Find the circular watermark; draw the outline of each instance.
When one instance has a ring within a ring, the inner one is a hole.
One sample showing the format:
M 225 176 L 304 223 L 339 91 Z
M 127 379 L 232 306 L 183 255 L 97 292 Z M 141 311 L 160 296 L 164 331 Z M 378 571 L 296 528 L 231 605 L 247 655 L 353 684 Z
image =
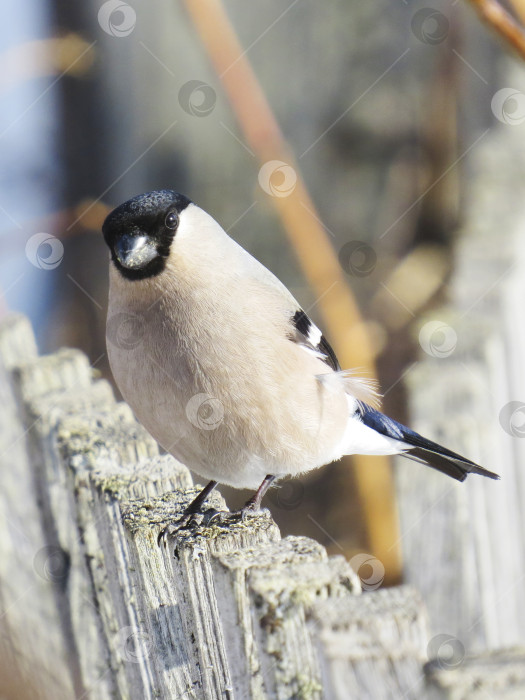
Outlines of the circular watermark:
M 504 431 L 511 436 L 521 438 L 525 437 L 525 403 L 518 401 L 511 401 L 503 406 L 499 414 L 499 422 Z
M 272 160 L 265 163 L 260 169 L 258 175 L 258 182 L 263 191 L 274 197 L 284 198 L 292 194 L 295 188 L 297 181 L 297 175 L 294 169 L 288 164 L 279 160 Z
M 461 641 L 452 635 L 446 634 L 438 634 L 429 641 L 427 648 L 427 653 L 429 660 L 442 669 L 448 669 L 457 667 L 461 664 L 465 657 L 465 648 Z
M 205 393 L 200 393 L 193 396 L 186 405 L 186 415 L 188 419 L 195 427 L 205 430 L 214 430 L 221 424 L 224 418 L 224 407 L 220 400 Z
M 199 80 L 191 80 L 183 84 L 179 90 L 178 97 L 179 104 L 184 111 L 191 116 L 202 117 L 206 117 L 213 111 L 217 99 L 215 90 L 208 84 Z
M 25 254 L 30 263 L 36 267 L 43 270 L 51 270 L 57 268 L 63 260 L 64 254 L 64 247 L 61 241 L 51 234 L 42 232 L 35 234 L 28 239 L 25 248 Z
M 293 510 L 300 506 L 304 499 L 305 487 L 302 481 L 298 479 L 287 478 L 286 480 L 280 481 L 276 488 L 271 490 L 270 495 L 271 501 L 278 507 L 284 510 Z
M 42 548 L 36 553 L 33 559 L 33 568 L 36 574 L 45 581 L 56 583 L 63 581 L 68 576 L 69 568 L 69 557 L 63 549 L 57 546 L 48 545 Z
M 447 17 L 439 11 L 433 8 L 422 8 L 414 13 L 411 22 L 411 30 L 415 37 L 420 41 L 428 45 L 436 45 L 443 42 L 448 36 L 450 27 L 450 23 Z
M 127 37 L 132 33 L 136 25 L 136 13 L 133 7 L 122 0 L 107 0 L 100 8 L 98 14 L 98 22 L 103 31 L 109 35 L 115 37 Z
M 422 349 L 429 355 L 436 358 L 445 358 L 450 356 L 456 348 L 458 339 L 455 331 L 449 324 L 436 320 L 425 323 L 420 330 L 419 335 L 419 342 Z
M 374 249 L 369 245 L 362 241 L 349 241 L 339 250 L 338 258 L 342 268 L 347 274 L 358 277 L 364 277 L 372 273 L 376 266 L 377 262 L 377 255 Z
M 122 312 L 109 317 L 107 321 L 106 336 L 107 340 L 114 346 L 124 350 L 133 350 L 141 344 L 145 333 L 145 321 L 142 315 L 126 312 Z
M 349 562 L 352 569 L 356 572 L 360 579 L 363 590 L 377 590 L 383 583 L 385 575 L 385 568 L 382 562 L 371 554 L 361 553 L 352 557 Z
M 491 103 L 491 109 L 495 117 L 502 123 L 515 126 L 521 124 L 525 121 L 525 94 L 513 88 L 506 87 L 497 91 L 492 98 Z
M 138 663 L 151 654 L 153 647 L 153 641 L 148 633 L 138 630 L 130 626 L 127 626 L 120 629 L 116 635 L 116 650 L 121 659 L 127 662 Z

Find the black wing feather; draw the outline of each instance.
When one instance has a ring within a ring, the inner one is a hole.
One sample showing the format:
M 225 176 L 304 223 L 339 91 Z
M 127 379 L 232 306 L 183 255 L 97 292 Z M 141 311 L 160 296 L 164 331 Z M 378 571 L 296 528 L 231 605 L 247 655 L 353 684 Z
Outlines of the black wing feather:
M 292 316 L 291 320 L 296 332 L 296 336 L 290 338 L 296 342 L 300 342 L 306 346 L 322 355 L 322 360 L 335 371 L 340 371 L 341 369 L 334 351 L 324 336 L 307 315 L 305 312 L 300 309 Z M 298 333 L 299 339 L 297 337 Z

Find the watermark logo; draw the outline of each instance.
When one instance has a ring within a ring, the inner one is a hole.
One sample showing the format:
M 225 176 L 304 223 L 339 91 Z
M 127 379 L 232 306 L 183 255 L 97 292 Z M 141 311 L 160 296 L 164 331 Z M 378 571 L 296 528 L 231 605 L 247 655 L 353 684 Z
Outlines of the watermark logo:
M 448 36 L 450 27 L 450 23 L 447 17 L 439 11 L 433 8 L 422 8 L 415 12 L 411 21 L 411 29 L 415 37 L 420 41 L 428 45 L 436 45 L 443 42 Z
M 36 553 L 33 559 L 33 568 L 36 574 L 41 578 L 46 581 L 54 583 L 58 583 L 62 581 L 67 577 L 69 569 L 69 557 L 60 547 L 50 545 L 42 548 Z
M 98 21 L 101 28 L 109 35 L 115 37 L 127 37 L 132 33 L 136 25 L 136 13 L 133 7 L 121 0 L 107 0 L 100 8 L 98 14 Z
M 515 126 L 522 124 L 525 120 L 525 94 L 513 88 L 506 87 L 499 90 L 495 93 L 491 101 L 491 109 L 495 117 L 502 123 Z
M 120 312 L 108 318 L 107 323 L 106 337 L 111 344 L 120 349 L 127 350 L 133 350 L 141 344 L 145 333 L 145 322 L 143 316 L 138 314 L 125 312 Z
M 289 478 L 282 481 L 280 481 L 276 488 L 271 490 L 269 495 L 272 502 L 278 507 L 284 510 L 293 510 L 300 506 L 304 499 L 305 487 L 302 480 Z
M 352 557 L 349 562 L 350 565 L 360 578 L 362 588 L 367 591 L 376 590 L 382 585 L 385 577 L 385 569 L 383 563 L 371 554 L 361 553 Z
M 30 237 L 25 246 L 25 254 L 30 263 L 36 267 L 43 270 L 51 270 L 57 268 L 63 260 L 64 254 L 64 247 L 61 241 L 50 233 L 37 233 Z
M 258 180 L 260 186 L 264 192 L 274 197 L 283 198 L 291 195 L 295 188 L 297 181 L 297 175 L 294 169 L 288 164 L 282 161 L 276 160 L 272 160 L 267 162 L 259 169 Z
M 465 658 L 465 650 L 464 646 L 460 640 L 453 636 L 448 634 L 438 634 L 430 640 L 427 649 L 428 659 L 442 669 L 450 669 L 459 666 Z
M 342 268 L 348 274 L 357 277 L 364 277 L 372 273 L 376 266 L 377 260 L 377 255 L 374 249 L 369 245 L 362 241 L 349 241 L 339 250 L 338 258 Z
M 205 393 L 200 393 L 193 396 L 188 402 L 185 409 L 187 418 L 195 427 L 205 430 L 214 430 L 221 424 L 224 418 L 224 407 L 220 400 Z
M 458 339 L 455 331 L 449 324 L 436 320 L 425 323 L 420 330 L 419 335 L 419 342 L 422 349 L 429 355 L 436 358 L 445 358 L 450 356 L 456 348 Z
M 123 661 L 134 663 L 138 663 L 149 656 L 153 649 L 153 642 L 149 634 L 129 626 L 120 629 L 116 635 L 116 645 L 117 653 Z
M 179 90 L 178 97 L 179 104 L 184 111 L 191 116 L 202 117 L 206 117 L 213 111 L 217 99 L 215 90 L 208 84 L 199 80 L 191 80 L 183 84 Z
M 499 422 L 504 431 L 512 437 L 522 438 L 525 437 L 525 403 L 518 401 L 511 401 L 502 408 L 499 415 Z

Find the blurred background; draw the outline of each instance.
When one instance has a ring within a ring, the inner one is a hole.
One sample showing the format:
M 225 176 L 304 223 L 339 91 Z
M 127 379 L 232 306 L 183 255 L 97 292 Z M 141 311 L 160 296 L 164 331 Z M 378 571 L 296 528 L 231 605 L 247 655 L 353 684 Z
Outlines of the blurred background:
M 448 305 L 472 284 L 483 298 L 499 281 L 481 265 L 458 265 L 458 241 L 475 238 L 469 250 L 479 250 L 472 198 L 475 191 L 494 205 L 497 187 L 480 180 L 486 172 L 497 178 L 510 169 L 517 177 L 505 179 L 509 189 L 519 183 L 525 112 L 522 67 L 465 2 L 435 0 L 431 2 L 271 0 L 265 2 L 146 0 L 71 3 L 66 0 L 20 0 L 5 7 L 0 30 L 0 284 L 2 307 L 29 315 L 43 353 L 65 345 L 85 350 L 95 370 L 111 380 L 105 347 L 108 254 L 99 229 L 112 207 L 143 191 L 168 187 L 184 193 L 214 216 L 230 234 L 281 279 L 324 331 L 343 363 L 379 379 L 385 412 L 398 420 L 410 422 L 409 379 L 428 372 L 422 383 L 441 383 L 441 365 L 422 364 L 420 360 L 450 357 L 460 335 L 454 322 L 433 326 L 428 313 Z M 350 558 L 365 550 L 382 562 L 385 583 L 401 580 L 403 545 L 390 466 L 384 459 L 365 458 L 353 470 L 345 460 L 272 491 L 267 500 L 283 533 L 306 534 Z M 485 263 L 499 256 L 504 243 L 497 225 L 482 237 Z M 232 508 L 245 501 L 246 493 L 224 492 Z M 409 530 L 431 527 L 423 515 L 405 526 Z M 446 437 L 446 432 L 426 421 L 428 437 Z M 470 458 L 481 458 L 476 444 L 470 443 Z M 499 403 L 490 418 L 498 427 Z M 452 435 L 449 448 L 463 447 Z M 410 475 L 424 468 L 409 464 Z M 497 212 L 510 212 L 505 201 Z M 480 229 L 488 218 L 477 216 Z

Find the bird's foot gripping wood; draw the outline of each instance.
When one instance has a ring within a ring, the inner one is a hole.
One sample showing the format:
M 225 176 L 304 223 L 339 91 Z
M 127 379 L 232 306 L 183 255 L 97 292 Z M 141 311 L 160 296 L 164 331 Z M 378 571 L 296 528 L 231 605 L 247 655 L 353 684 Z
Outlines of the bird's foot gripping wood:
M 261 510 L 261 500 L 276 477 L 272 475 L 267 475 L 256 492 L 240 510 L 232 512 L 211 508 L 201 511 L 201 507 L 209 494 L 216 486 L 218 482 L 210 481 L 206 486 L 189 505 L 180 519 L 167 525 L 159 534 L 157 539 L 158 545 L 166 547 L 170 537 L 185 529 L 191 529 L 198 527 L 218 526 L 222 525 L 227 526 L 231 523 L 240 521 L 244 522 L 247 518 L 258 514 Z
M 268 514 L 268 510 L 252 504 L 246 504 L 242 509 L 235 511 L 218 510 L 214 508 L 210 508 L 198 513 L 185 513 L 182 518 L 173 523 L 168 524 L 159 534 L 157 539 L 158 545 L 166 547 L 168 542 L 169 538 L 184 530 L 190 530 L 203 527 L 203 528 L 212 526 L 225 528 L 234 523 L 244 522 L 249 519 L 263 513 Z
M 244 522 L 251 517 L 255 517 L 259 514 L 263 512 L 259 505 L 255 506 L 250 506 L 247 504 L 237 511 L 206 511 L 203 525 L 222 525 L 226 526 L 231 523 L 236 522 Z M 265 512 L 270 513 L 265 508 Z
M 224 511 L 217 511 L 209 517 L 205 524 L 208 525 L 224 524 L 226 525 L 230 522 L 244 522 L 247 518 L 258 514 L 261 510 L 261 505 L 262 499 L 269 488 L 276 478 L 274 475 L 267 475 L 259 487 L 257 491 L 245 504 L 240 510 L 232 512 Z
M 157 542 L 159 546 L 164 545 L 166 548 L 169 537 L 184 529 L 190 528 L 202 524 L 205 514 L 200 512 L 201 507 L 208 496 L 217 486 L 217 481 L 210 481 L 189 505 L 180 519 L 173 523 L 168 524 L 159 534 L 157 538 Z M 214 513 L 218 511 L 211 509 Z
M 236 522 L 240 521 L 244 522 L 246 518 L 258 514 L 261 510 L 261 505 L 262 499 L 269 488 L 276 478 L 274 475 L 267 475 L 259 487 L 257 491 L 245 504 L 240 510 L 232 512 L 224 511 L 218 511 L 210 517 L 206 524 L 228 524 L 228 522 Z
M 161 530 L 157 538 L 157 542 L 159 546 L 167 547 L 167 544 L 170 537 L 175 535 L 182 530 L 198 526 L 202 523 L 203 514 L 186 512 L 181 518 L 173 523 L 170 523 Z

